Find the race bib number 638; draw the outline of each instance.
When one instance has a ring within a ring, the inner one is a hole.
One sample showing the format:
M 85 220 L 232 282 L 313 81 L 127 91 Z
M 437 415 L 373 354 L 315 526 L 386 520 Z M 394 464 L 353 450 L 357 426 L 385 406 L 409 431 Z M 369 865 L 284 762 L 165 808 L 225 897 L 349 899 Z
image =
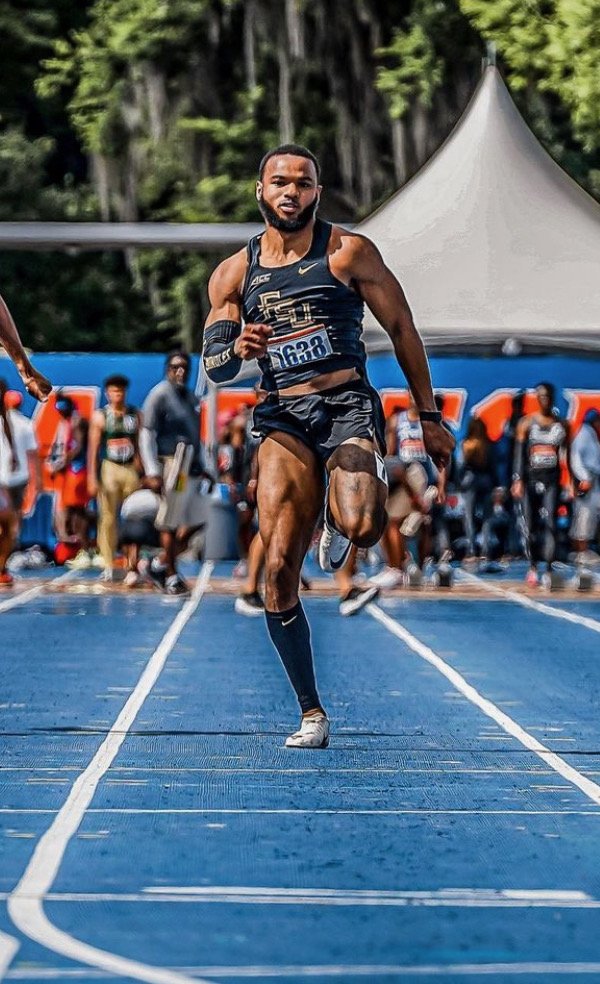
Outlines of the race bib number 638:
M 326 329 L 323 327 L 294 338 L 288 336 L 288 340 L 274 341 L 269 344 L 268 353 L 273 369 L 289 369 L 323 359 L 333 354 L 331 344 Z

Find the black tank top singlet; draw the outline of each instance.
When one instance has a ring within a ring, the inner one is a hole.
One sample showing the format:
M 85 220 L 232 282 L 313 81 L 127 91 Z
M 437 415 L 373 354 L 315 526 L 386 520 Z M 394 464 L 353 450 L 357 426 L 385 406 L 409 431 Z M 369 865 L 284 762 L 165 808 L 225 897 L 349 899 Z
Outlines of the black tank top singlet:
M 242 312 L 245 323 L 264 323 L 274 328 L 269 341 L 267 355 L 258 361 L 263 376 L 261 384 L 264 389 L 272 391 L 307 381 L 316 376 L 343 368 L 356 368 L 361 376 L 365 376 L 366 353 L 361 339 L 363 311 L 363 302 L 357 293 L 332 275 L 329 266 L 327 248 L 331 232 L 331 224 L 316 219 L 310 251 L 300 260 L 281 267 L 264 267 L 260 265 L 261 234 L 251 239 L 248 245 L 248 266 L 242 294 L 243 304 Z

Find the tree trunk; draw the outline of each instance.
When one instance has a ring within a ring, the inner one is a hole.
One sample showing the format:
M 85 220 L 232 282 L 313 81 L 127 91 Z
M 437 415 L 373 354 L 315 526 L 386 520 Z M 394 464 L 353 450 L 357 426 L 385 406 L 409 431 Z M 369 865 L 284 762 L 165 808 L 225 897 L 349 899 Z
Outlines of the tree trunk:
M 301 18 L 298 11 L 298 0 L 285 0 L 285 13 L 290 52 L 293 58 L 297 59 L 301 59 L 305 57 L 304 45 L 303 26 Z
M 281 143 L 289 143 L 293 141 L 294 135 L 294 130 L 291 99 L 291 77 L 289 56 L 281 39 L 278 46 L 279 78 L 279 135 Z
M 251 91 L 255 89 L 257 85 L 255 42 L 254 30 L 256 14 L 256 0 L 247 0 L 244 13 L 243 30 L 243 41 L 244 59 L 246 82 L 247 89 Z
M 392 119 L 391 124 L 393 158 L 396 183 L 400 187 L 405 183 L 408 177 L 408 172 L 406 123 L 404 119 Z

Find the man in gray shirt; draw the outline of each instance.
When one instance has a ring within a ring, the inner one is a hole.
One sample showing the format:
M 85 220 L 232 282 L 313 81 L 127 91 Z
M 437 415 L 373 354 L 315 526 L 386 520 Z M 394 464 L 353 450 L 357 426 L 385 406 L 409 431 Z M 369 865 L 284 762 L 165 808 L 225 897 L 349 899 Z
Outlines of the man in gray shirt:
M 162 552 L 150 565 L 149 574 L 154 583 L 166 594 L 174 596 L 188 594 L 189 588 L 175 568 L 176 556 L 191 534 L 205 523 L 207 499 L 203 493 L 203 482 L 206 476 L 203 466 L 200 438 L 200 420 L 196 398 L 187 386 L 190 372 L 190 359 L 186 352 L 176 351 L 168 356 L 166 364 L 166 378 L 150 390 L 143 407 L 143 426 L 140 436 L 140 450 L 146 477 L 144 484 L 161 495 L 161 502 L 156 521 L 160 534 Z
M 586 413 L 582 426 L 572 442 L 571 451 L 571 466 L 576 486 L 576 496 L 573 513 L 573 521 L 570 533 L 576 553 L 576 563 L 588 565 L 600 563 L 600 557 L 589 548 L 590 541 L 594 540 L 597 531 L 600 514 L 600 411 L 593 409 Z

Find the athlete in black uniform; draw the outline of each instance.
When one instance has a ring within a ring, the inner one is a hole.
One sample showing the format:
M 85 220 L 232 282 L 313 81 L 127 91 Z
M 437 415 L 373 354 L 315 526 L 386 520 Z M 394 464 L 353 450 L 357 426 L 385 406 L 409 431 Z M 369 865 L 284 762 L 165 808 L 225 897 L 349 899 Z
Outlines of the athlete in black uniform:
M 329 482 L 319 560 L 324 568 L 337 571 L 344 563 L 353 543 L 364 548 L 378 541 L 385 521 L 386 482 L 380 453 L 384 448 L 383 415 L 378 395 L 367 382 L 361 328 L 364 301 L 388 332 L 421 414 L 425 443 L 433 459 L 440 464 L 448 459 L 454 440 L 441 425 L 434 401 L 427 359 L 401 287 L 370 240 L 315 218 L 321 191 L 318 162 L 308 149 L 288 144 L 268 153 L 261 162 L 256 194 L 267 227 L 265 232 L 218 266 L 209 283 L 211 309 L 206 323 L 203 358 L 207 374 L 215 381 L 232 380 L 245 360 L 258 358 L 267 397 L 254 411 L 254 428 L 260 439 L 257 501 L 260 531 L 266 551 L 265 602 L 267 627 L 303 710 L 300 730 L 286 740 L 287 747 L 326 747 L 330 727 L 316 688 L 308 623 L 297 597 L 301 565 L 323 502 L 325 469 Z
M 512 493 L 521 510 L 520 522 L 526 555 L 530 565 L 526 578 L 527 585 L 534 587 L 538 584 L 538 564 L 543 560 L 547 567 L 544 582 L 549 579 L 555 554 L 556 542 L 556 517 L 560 485 L 561 461 L 563 457 L 569 470 L 569 436 L 568 425 L 558 417 L 553 409 L 555 391 L 552 383 L 541 383 L 535 388 L 540 411 L 524 417 L 518 423 L 516 434 Z

